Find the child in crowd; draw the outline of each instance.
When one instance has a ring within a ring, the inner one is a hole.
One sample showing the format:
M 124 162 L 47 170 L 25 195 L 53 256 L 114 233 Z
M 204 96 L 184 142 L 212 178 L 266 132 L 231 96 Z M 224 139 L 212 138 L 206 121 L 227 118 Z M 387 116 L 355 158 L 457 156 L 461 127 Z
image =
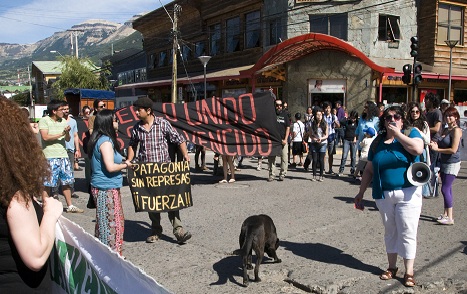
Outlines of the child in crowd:
M 354 178 L 358 180 L 362 180 L 360 175 L 364 170 L 367 163 L 367 159 L 369 150 L 371 144 L 375 138 L 376 132 L 374 128 L 370 127 L 363 131 L 364 133 L 364 138 L 359 144 L 361 148 L 361 154 L 359 158 L 359 161 L 354 172 Z

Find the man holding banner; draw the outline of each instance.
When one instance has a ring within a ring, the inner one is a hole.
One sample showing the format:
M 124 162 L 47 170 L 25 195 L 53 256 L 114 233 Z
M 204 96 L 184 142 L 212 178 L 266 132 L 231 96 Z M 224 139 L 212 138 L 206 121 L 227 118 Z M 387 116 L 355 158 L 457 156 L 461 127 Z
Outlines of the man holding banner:
M 169 141 L 177 145 L 180 149 L 186 161 L 190 161 L 186 146 L 186 141 L 172 126 L 165 118 L 155 117 L 153 110 L 153 101 L 147 97 L 141 97 L 132 104 L 137 116 L 140 121 L 133 127 L 129 144 L 127 162 L 129 163 L 136 157 L 139 163 L 166 163 L 171 162 L 168 145 Z M 179 244 L 182 244 L 191 238 L 191 234 L 184 230 L 180 217 L 179 210 L 172 210 L 168 212 L 168 217 L 173 227 L 173 232 Z M 153 243 L 157 241 L 162 233 L 161 219 L 160 212 L 149 211 L 148 213 L 152 223 L 151 225 L 152 229 L 151 235 L 147 238 L 146 242 Z

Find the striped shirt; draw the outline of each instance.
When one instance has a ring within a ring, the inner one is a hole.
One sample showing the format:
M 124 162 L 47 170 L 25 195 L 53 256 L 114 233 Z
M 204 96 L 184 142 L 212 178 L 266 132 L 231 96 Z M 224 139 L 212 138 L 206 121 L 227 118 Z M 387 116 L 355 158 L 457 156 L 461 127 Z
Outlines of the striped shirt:
M 186 141 L 183 136 L 177 132 L 167 120 L 159 117 L 154 117 L 154 122 L 149 131 L 144 128 L 142 121 L 138 122 L 132 129 L 129 145 L 136 151 L 139 143 L 139 152 L 137 156 L 138 161 L 143 162 L 169 162 L 171 161 L 168 150 L 168 141 L 178 145 Z

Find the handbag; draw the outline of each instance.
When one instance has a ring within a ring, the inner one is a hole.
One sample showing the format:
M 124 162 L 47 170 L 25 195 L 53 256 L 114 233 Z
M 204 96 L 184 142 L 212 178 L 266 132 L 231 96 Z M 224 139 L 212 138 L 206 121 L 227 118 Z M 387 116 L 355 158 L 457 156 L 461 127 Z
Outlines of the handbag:
M 300 124 L 298 124 L 300 129 L 300 133 L 302 138 L 302 144 L 301 149 L 302 153 L 308 153 L 308 141 L 307 143 L 308 138 L 305 142 L 305 137 L 301 129 L 301 128 Z
M 309 151 L 308 147 L 308 143 L 303 141 L 302 142 L 302 153 L 308 153 Z

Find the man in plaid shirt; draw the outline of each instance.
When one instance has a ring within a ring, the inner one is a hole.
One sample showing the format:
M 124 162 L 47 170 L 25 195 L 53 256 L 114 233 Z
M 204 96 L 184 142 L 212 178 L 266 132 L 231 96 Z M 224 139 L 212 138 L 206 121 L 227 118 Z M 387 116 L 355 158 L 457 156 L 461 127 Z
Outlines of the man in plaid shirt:
M 137 116 L 140 120 L 132 129 L 128 152 L 127 162 L 129 163 L 134 159 L 136 150 L 139 144 L 139 150 L 137 156 L 138 162 L 171 162 L 169 154 L 168 140 L 173 143 L 179 146 L 185 160 L 190 161 L 186 146 L 186 141 L 172 126 L 165 118 L 155 117 L 152 109 L 153 101 L 147 97 L 142 97 L 135 101 L 133 105 Z M 173 232 L 179 244 L 182 244 L 191 238 L 191 234 L 183 228 L 180 218 L 179 210 L 168 212 L 168 217 L 173 227 Z M 152 222 L 152 232 L 145 242 L 152 243 L 158 241 L 162 233 L 161 218 L 160 213 L 156 212 L 148 212 L 150 218 Z

